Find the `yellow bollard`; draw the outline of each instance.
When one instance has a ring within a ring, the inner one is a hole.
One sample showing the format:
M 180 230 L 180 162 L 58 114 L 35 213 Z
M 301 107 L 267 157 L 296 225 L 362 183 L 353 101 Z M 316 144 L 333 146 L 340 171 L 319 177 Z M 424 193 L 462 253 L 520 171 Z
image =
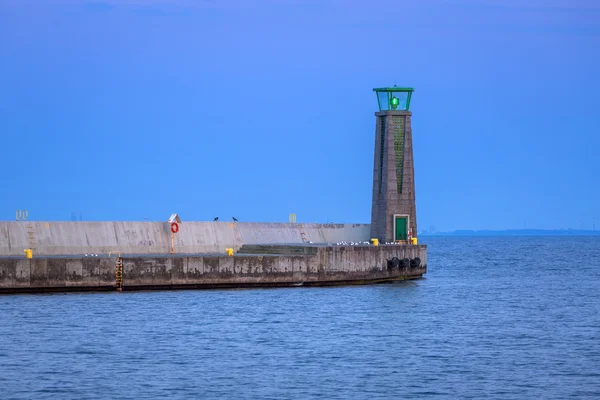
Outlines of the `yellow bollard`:
M 378 239 L 374 238 L 371 238 L 371 242 L 373 246 L 378 246 L 379 244 L 379 243 Z
M 418 243 L 418 241 L 416 237 L 412 237 L 411 240 L 412 245 L 417 245 Z
M 225 249 L 228 256 L 233 256 L 233 248 L 227 248 Z
M 30 249 L 24 249 L 24 253 L 25 253 L 27 259 L 31 259 L 32 257 L 32 250 Z

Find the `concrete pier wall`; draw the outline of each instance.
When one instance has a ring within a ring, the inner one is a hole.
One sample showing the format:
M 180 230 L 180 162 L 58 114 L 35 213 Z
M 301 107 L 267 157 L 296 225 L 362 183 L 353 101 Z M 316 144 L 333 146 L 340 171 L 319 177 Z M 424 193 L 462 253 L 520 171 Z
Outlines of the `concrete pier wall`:
M 1 221 L 0 226 L 0 256 L 15 255 L 23 255 L 23 249 L 33 248 L 35 255 L 68 255 L 89 253 L 108 254 L 111 250 L 129 254 L 164 254 L 170 252 L 171 240 L 170 225 L 165 222 L 63 222 Z M 182 222 L 180 226 L 180 230 L 175 236 L 175 252 L 182 254 L 215 253 L 224 253 L 226 247 L 231 247 L 236 251 L 245 244 L 288 243 L 302 243 L 302 236 L 315 243 L 334 243 L 342 241 L 369 241 L 370 224 L 300 224 L 278 223 L 226 222 Z
M 427 261 L 426 246 L 396 245 L 381 246 L 314 246 L 309 254 L 294 255 L 299 252 L 290 247 L 289 254 L 267 255 L 242 254 L 231 257 L 216 255 L 188 256 L 167 256 L 163 255 L 123 257 L 123 278 L 124 290 L 271 286 L 331 285 L 420 278 L 426 271 Z M 0 293 L 88 290 L 116 290 L 115 271 L 116 258 L 100 257 L 61 256 L 57 257 L 40 257 L 29 259 L 18 257 L 0 257 Z M 398 258 L 394 266 L 390 260 Z M 403 264 L 397 261 L 408 260 Z M 420 264 L 414 262 L 418 257 Z

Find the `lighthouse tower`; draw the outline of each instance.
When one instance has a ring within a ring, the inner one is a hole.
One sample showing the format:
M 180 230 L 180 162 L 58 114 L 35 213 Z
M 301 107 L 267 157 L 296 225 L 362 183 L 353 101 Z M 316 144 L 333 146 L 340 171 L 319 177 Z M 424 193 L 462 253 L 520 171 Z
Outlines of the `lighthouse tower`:
M 406 243 L 411 235 L 416 237 L 417 231 L 413 154 L 410 103 L 414 88 L 393 86 L 373 89 L 377 96 L 379 111 L 375 113 L 376 119 L 372 205 L 371 230 L 371 237 L 376 238 L 383 242 L 393 242 Z

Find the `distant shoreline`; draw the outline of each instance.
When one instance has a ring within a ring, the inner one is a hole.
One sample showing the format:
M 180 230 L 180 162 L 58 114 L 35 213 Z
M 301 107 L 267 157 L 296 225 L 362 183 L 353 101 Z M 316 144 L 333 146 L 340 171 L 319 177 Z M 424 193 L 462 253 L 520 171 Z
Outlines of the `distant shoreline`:
M 556 230 L 530 229 L 515 229 L 513 230 L 459 230 L 447 232 L 437 232 L 433 233 L 429 232 L 421 232 L 419 236 L 600 236 L 600 231 L 596 230 L 578 230 L 574 229 Z

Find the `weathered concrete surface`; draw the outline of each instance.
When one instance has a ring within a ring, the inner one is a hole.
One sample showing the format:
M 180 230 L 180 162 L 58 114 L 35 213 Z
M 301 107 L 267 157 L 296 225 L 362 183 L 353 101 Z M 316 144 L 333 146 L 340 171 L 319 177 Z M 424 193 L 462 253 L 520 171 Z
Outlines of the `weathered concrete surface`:
M 427 258 L 425 245 L 390 245 L 386 246 L 326 246 L 310 247 L 314 254 L 256 255 L 238 255 L 231 257 L 218 255 L 176 256 L 164 255 L 123 257 L 123 276 L 124 290 L 249 287 L 356 284 L 403 279 L 416 279 L 426 273 Z M 0 258 L 0 293 L 88 290 L 115 290 L 115 258 L 97 257 L 59 257 L 19 258 Z
M 0 256 L 13 255 L 22 255 L 25 248 L 34 248 L 34 255 L 68 255 L 90 253 L 108 254 L 111 250 L 131 254 L 164 254 L 170 252 L 171 240 L 170 225 L 164 222 L 63 222 L 1 221 L 0 226 Z M 245 244 L 284 243 L 302 243 L 302 231 L 307 240 L 317 243 L 336 243 L 342 241 L 369 241 L 370 226 L 366 224 L 306 224 L 231 222 L 183 222 L 180 226 L 180 230 L 175 236 L 175 253 L 186 254 L 211 253 L 224 253 L 226 248 L 231 247 L 236 251 Z
M 115 290 L 115 258 L 36 258 L 30 259 L 0 258 L 0 293 L 7 292 L 29 292 L 83 290 Z
M 257 244 L 253 245 L 245 245 L 240 248 L 238 252 L 239 254 L 280 255 L 316 255 L 321 245 L 297 245 L 289 244 L 285 245 L 271 244 Z

